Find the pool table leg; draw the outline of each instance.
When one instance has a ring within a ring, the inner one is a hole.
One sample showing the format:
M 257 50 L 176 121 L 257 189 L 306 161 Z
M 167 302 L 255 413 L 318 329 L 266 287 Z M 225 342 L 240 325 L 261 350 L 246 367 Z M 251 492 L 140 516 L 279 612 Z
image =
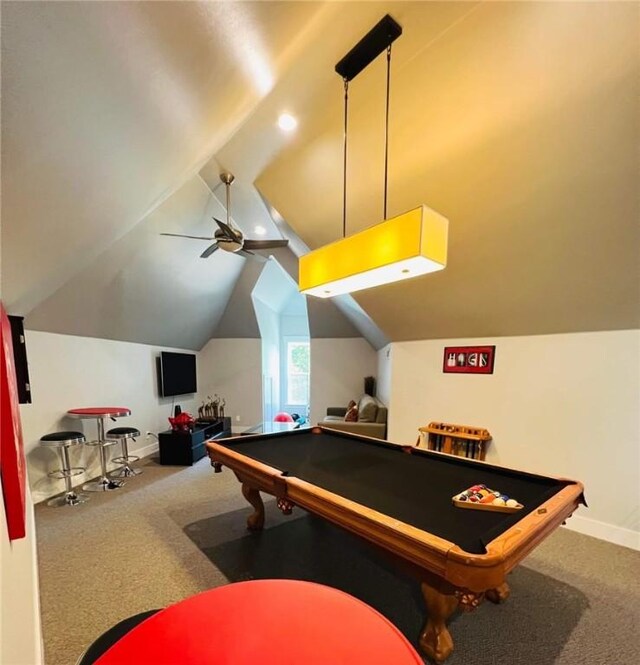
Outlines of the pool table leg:
M 255 512 L 250 515 L 247 520 L 247 528 L 252 531 L 258 531 L 263 529 L 265 518 L 265 508 L 259 490 L 242 481 L 242 493 L 244 497 L 251 505 L 253 507 Z
M 421 587 L 427 611 L 427 621 L 419 639 L 419 644 L 422 650 L 426 655 L 437 663 L 443 663 L 453 651 L 453 641 L 446 625 L 447 620 L 458 606 L 458 598 L 453 594 L 444 594 L 426 582 L 422 582 Z
M 507 600 L 510 594 L 510 588 L 507 582 L 503 582 L 501 585 L 493 589 L 487 591 L 485 595 L 486 599 L 495 604 L 499 604 Z

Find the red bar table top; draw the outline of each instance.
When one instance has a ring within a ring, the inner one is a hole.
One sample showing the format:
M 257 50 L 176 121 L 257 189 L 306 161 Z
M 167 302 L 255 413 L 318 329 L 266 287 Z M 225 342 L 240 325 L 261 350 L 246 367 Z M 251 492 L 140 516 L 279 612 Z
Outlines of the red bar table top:
M 118 417 L 129 416 L 131 413 L 130 409 L 126 407 L 87 407 L 85 408 L 72 409 L 66 412 L 69 415 L 78 418 L 95 418 Z
M 292 580 L 255 580 L 222 586 L 188 598 L 153 615 L 128 633 L 101 656 L 94 665 L 204 665 L 361 665 L 423 665 L 423 661 L 405 637 L 391 622 L 365 603 L 339 590 L 311 582 Z

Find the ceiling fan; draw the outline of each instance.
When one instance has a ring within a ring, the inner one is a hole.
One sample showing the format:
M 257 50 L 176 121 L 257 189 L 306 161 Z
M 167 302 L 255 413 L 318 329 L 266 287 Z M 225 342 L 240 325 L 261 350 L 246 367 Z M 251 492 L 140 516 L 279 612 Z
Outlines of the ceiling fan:
M 245 238 L 241 230 L 234 227 L 231 222 L 230 207 L 230 187 L 235 178 L 233 174 L 226 172 L 221 172 L 220 177 L 226 188 L 226 223 L 214 217 L 216 223 L 218 227 L 215 231 L 213 237 L 207 237 L 168 233 L 159 234 L 165 236 L 189 238 L 214 242 L 201 253 L 200 258 L 207 258 L 219 249 L 238 254 L 248 258 L 260 260 L 265 260 L 257 255 L 251 250 L 262 250 L 282 247 L 286 247 L 289 241 L 287 239 L 263 240 Z

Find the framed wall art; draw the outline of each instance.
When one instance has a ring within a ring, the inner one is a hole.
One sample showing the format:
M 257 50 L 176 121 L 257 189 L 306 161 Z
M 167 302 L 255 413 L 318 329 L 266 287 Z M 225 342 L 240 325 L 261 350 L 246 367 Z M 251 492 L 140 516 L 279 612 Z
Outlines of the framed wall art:
M 443 373 L 461 373 L 484 374 L 492 374 L 494 370 L 495 346 L 463 346 L 459 347 L 444 347 Z

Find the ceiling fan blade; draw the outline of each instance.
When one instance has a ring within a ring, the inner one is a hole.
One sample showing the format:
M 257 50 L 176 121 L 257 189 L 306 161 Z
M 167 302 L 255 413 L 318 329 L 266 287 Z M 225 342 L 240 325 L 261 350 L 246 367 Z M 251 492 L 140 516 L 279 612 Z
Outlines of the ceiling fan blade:
M 270 249 L 274 248 L 285 247 L 289 245 L 289 241 L 285 239 L 266 240 L 244 239 L 244 249 L 255 250 Z
M 239 250 L 235 253 L 249 259 L 260 262 L 266 262 L 267 260 L 266 258 L 259 255 L 254 254 L 254 253 L 243 248 L 243 249 Z
M 207 258 L 212 254 L 219 249 L 217 242 L 215 242 L 207 248 L 199 257 L 204 259 Z
M 206 237 L 187 235 L 182 234 L 166 233 L 160 233 L 160 235 L 165 236 L 176 237 L 187 238 L 212 241 L 215 239 L 211 237 Z
M 214 220 L 225 235 L 227 237 L 233 240 L 237 240 L 238 236 L 230 226 L 224 222 L 214 217 Z

